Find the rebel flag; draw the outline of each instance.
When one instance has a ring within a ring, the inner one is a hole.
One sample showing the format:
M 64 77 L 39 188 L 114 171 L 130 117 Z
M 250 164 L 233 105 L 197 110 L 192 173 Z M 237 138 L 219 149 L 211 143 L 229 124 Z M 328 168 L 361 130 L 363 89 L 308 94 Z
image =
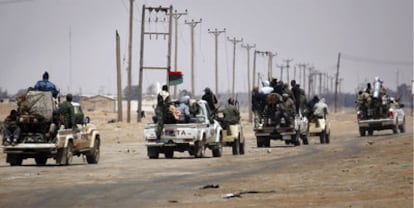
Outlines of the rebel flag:
M 169 85 L 178 85 L 183 83 L 183 75 L 181 71 L 170 71 L 168 72 L 169 80 Z

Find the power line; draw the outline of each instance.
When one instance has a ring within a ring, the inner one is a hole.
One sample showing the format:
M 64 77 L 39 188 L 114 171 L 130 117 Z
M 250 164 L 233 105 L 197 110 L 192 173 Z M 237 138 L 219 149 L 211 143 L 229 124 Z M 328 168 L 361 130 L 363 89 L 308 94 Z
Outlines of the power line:
M 342 54 L 342 59 L 349 60 L 347 61 L 361 62 L 370 64 L 385 65 L 413 65 L 413 62 L 411 61 L 400 61 L 382 60 L 376 59 L 363 57 L 355 56 L 354 55 Z

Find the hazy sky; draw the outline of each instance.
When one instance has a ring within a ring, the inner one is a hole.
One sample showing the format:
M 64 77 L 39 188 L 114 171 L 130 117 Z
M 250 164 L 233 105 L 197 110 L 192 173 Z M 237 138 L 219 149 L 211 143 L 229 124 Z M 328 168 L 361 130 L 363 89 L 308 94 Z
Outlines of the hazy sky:
M 134 85 L 138 84 L 139 48 L 141 28 L 142 5 L 153 6 L 172 6 L 180 12 L 188 9 L 188 15 L 180 17 L 178 29 L 178 68 L 184 72 L 184 83 L 178 88 L 191 90 L 190 57 L 191 46 L 190 27 L 183 22 L 202 19 L 202 23 L 195 27 L 195 82 L 196 94 L 201 93 L 203 88 L 208 87 L 215 89 L 214 72 L 214 36 L 208 33 L 208 29 L 226 29 L 226 33 L 219 36 L 219 64 L 220 76 L 219 89 L 223 92 L 232 89 L 232 68 L 233 48 L 227 37 L 243 38 L 245 44 L 256 44 L 256 50 L 277 52 L 277 56 L 273 59 L 273 76 L 278 78 L 280 73 L 276 66 L 282 64 L 284 59 L 293 58 L 292 67 L 299 63 L 306 63 L 314 66 L 316 70 L 327 73 L 332 76 L 335 72 L 338 52 L 342 53 L 340 76 L 343 80 L 343 91 L 354 92 L 358 84 L 373 80 L 376 75 L 384 80 L 386 86 L 395 89 L 396 83 L 410 83 L 413 77 L 413 0 L 407 0 L 176 0 L 142 1 L 136 0 L 134 10 L 133 62 L 132 81 Z M 50 73 L 50 79 L 64 92 L 91 94 L 103 93 L 116 94 L 115 30 L 119 31 L 121 38 L 122 70 L 122 86 L 126 86 L 127 80 L 129 0 L 0 0 L 0 87 L 12 94 L 35 84 L 45 70 Z M 166 42 L 160 37 L 157 41 L 154 37 L 146 42 L 145 65 L 166 66 Z M 238 44 L 236 51 L 236 92 L 247 91 L 247 51 Z M 158 71 L 146 71 L 144 75 L 144 91 L 148 85 L 157 81 L 165 83 L 165 73 Z M 261 73 L 267 73 L 267 58 L 257 56 L 257 70 Z M 166 29 L 166 25 L 161 23 L 145 24 L 148 29 L 159 31 Z M 293 79 L 293 69 L 289 76 Z

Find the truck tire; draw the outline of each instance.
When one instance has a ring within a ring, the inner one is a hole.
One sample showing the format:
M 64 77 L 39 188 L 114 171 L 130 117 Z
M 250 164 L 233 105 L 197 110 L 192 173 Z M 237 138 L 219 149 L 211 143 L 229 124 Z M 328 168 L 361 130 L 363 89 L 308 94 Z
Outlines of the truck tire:
M 368 136 L 373 136 L 373 131 L 375 130 L 371 129 L 368 129 Z
M 204 140 L 200 140 L 202 141 L 198 141 L 195 143 L 194 152 L 194 156 L 197 158 L 203 158 L 204 156 L 205 147 Z
M 234 140 L 232 144 L 232 154 L 234 155 L 238 155 L 239 153 L 239 148 L 240 142 L 239 138 L 238 138 L 234 139 Z
M 93 149 L 87 154 L 86 153 L 86 157 L 88 164 L 97 164 L 99 162 L 100 154 L 100 141 L 97 137 L 95 140 Z
M 21 166 L 22 164 L 23 159 L 17 155 L 15 154 L 7 154 L 7 162 L 11 163 L 10 164 L 10 166 Z
M 216 145 L 217 146 L 213 148 L 212 153 L 213 157 L 221 157 L 222 155 L 223 146 L 221 142 L 221 141 Z
M 301 135 L 300 136 L 301 139 L 303 144 L 306 145 L 310 144 L 309 143 L 308 136 L 309 133 L 307 131 L 307 134 Z
M 70 142 L 69 140 L 68 145 L 66 148 L 62 148 L 57 151 L 56 162 L 59 165 L 68 165 L 72 162 L 73 154 L 73 145 L 71 141 Z
M 325 144 L 326 142 L 326 132 L 324 129 L 320 134 L 320 142 L 321 144 Z
M 47 162 L 47 159 L 49 158 L 42 156 L 37 156 L 39 157 L 35 157 L 35 159 L 36 165 L 41 166 L 45 166 Z
M 147 147 L 147 154 L 150 160 L 151 159 L 158 159 L 159 157 L 159 153 L 157 149 L 153 147 Z
M 257 142 L 257 146 L 258 148 L 263 147 L 264 147 L 264 138 L 266 137 L 258 136 L 256 138 Z
M 397 134 L 398 132 L 398 124 L 394 125 L 392 129 L 393 133 L 393 134 Z
M 399 127 L 400 133 L 404 133 L 405 131 L 405 119 L 404 117 L 403 122 Z
M 330 132 L 326 134 L 326 141 L 325 139 L 327 145 L 328 144 L 330 143 Z
M 63 148 L 62 160 L 61 160 L 63 163 L 63 165 L 70 165 L 72 163 L 73 155 L 73 145 L 71 141 L 69 141 L 67 147 L 65 148 Z
M 291 136 L 291 143 L 295 145 L 295 146 L 299 146 L 300 144 L 300 132 L 298 131 L 297 130 L 295 134 Z
M 264 146 L 266 147 L 270 147 L 270 137 L 264 137 Z
M 174 157 L 174 151 L 172 150 L 167 150 L 164 152 L 165 158 L 166 158 L 170 159 Z
M 360 127 L 359 129 L 359 133 L 361 137 L 362 137 L 366 136 L 366 132 L 365 129 Z
M 240 155 L 244 155 L 245 151 L 245 140 L 242 142 L 241 143 L 240 137 L 239 135 L 239 153 Z

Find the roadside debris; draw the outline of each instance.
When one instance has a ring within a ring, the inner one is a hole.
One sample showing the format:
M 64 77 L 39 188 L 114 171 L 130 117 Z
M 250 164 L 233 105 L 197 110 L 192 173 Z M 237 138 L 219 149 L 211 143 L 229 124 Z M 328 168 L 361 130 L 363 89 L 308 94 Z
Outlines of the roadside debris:
M 248 194 L 254 194 L 271 193 L 276 193 L 276 191 L 272 190 L 268 191 L 246 191 L 233 193 L 229 193 L 224 195 L 223 198 L 227 199 L 232 198 L 239 197 L 239 198 L 243 196 L 241 195 Z
M 212 188 L 216 189 L 220 187 L 219 184 L 209 184 L 207 185 L 206 185 L 200 188 L 201 189 L 208 189 Z

